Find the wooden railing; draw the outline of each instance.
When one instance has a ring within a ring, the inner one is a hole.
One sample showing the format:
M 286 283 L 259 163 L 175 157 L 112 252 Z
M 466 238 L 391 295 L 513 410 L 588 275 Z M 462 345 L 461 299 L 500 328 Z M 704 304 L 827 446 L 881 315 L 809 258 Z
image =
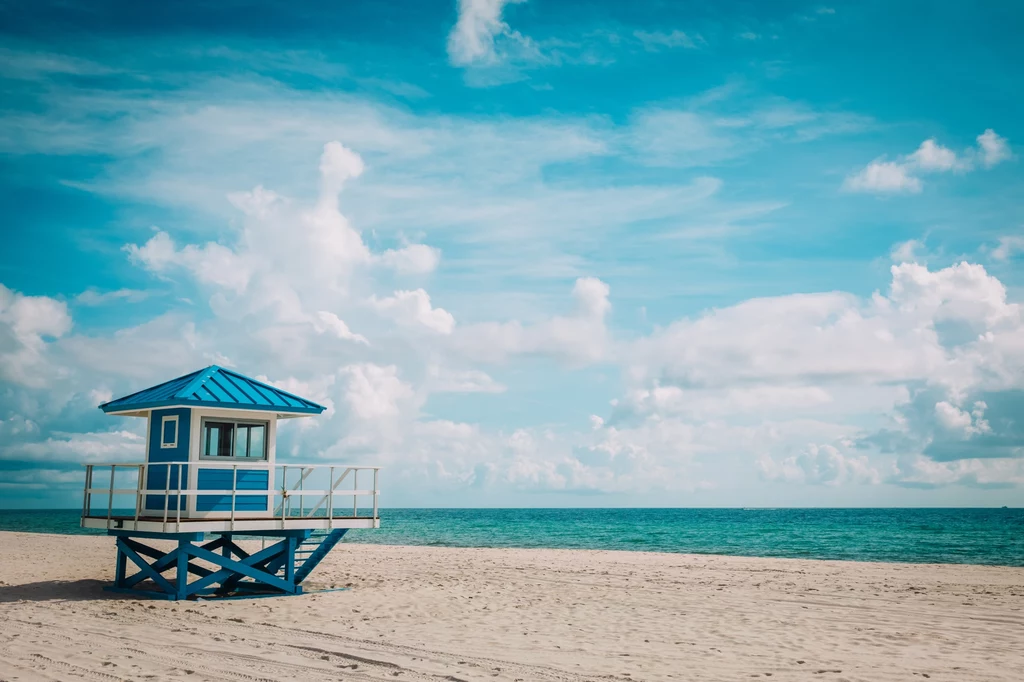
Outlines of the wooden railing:
M 203 519 L 229 520 L 233 531 L 239 497 L 264 497 L 267 501 L 266 510 L 274 512 L 265 518 L 282 520 L 322 518 L 328 520 L 338 518 L 378 518 L 379 470 L 377 466 L 236 463 L 205 461 L 197 462 L 135 463 L 86 464 L 82 517 L 107 518 L 107 527 L 111 529 L 115 511 L 114 496 L 134 496 L 134 519 L 137 525 L 140 518 L 154 518 L 147 508 L 149 500 L 162 498 L 163 503 L 158 510 L 164 524 L 181 524 L 182 500 L 200 496 L 231 497 L 230 511 L 203 512 Z M 232 470 L 232 484 L 230 489 L 201 489 L 197 487 L 198 471 L 220 469 Z M 268 489 L 238 488 L 239 472 L 267 471 Z M 358 487 L 359 471 L 372 472 L 372 488 L 362 489 Z M 372 496 L 372 513 L 360 516 L 359 498 Z M 157 489 L 146 487 L 151 471 L 158 472 L 164 487 Z M 336 504 L 337 498 L 352 498 L 351 517 L 346 506 L 342 515 Z M 107 499 L 103 513 L 92 513 L 96 496 Z M 97 487 L 97 473 L 108 483 L 108 487 Z M 351 476 L 352 488 L 340 486 Z M 307 506 L 306 497 L 313 501 Z M 104 475 L 109 468 L 109 479 Z

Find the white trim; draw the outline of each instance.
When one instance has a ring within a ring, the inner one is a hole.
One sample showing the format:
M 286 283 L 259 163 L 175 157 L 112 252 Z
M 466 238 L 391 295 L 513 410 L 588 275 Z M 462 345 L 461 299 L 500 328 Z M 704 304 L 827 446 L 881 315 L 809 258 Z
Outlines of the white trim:
M 281 419 L 290 418 L 315 417 L 320 416 L 324 413 L 306 413 L 292 412 L 285 409 L 280 410 L 274 409 L 236 409 L 181 403 L 139 409 L 135 408 L 129 408 L 122 410 L 108 412 L 104 413 L 112 416 L 145 416 L 153 410 L 186 409 L 217 413 L 237 412 L 251 414 L 260 414 L 271 415 Z
M 160 449 L 175 449 L 178 447 L 179 427 L 179 415 L 166 415 L 161 417 L 160 434 Z M 165 441 L 165 424 L 170 421 L 174 423 L 174 436 L 173 441 L 169 442 Z
M 246 516 L 255 518 L 260 516 L 273 517 L 273 492 L 276 488 L 274 463 L 276 458 L 276 426 L 279 413 L 259 410 L 232 410 L 209 407 L 193 407 L 191 414 L 191 437 L 189 451 L 189 471 L 195 471 L 196 478 L 200 468 L 211 468 L 219 462 L 222 468 L 228 468 L 235 463 L 241 468 L 256 469 L 268 469 L 268 503 L 266 512 L 245 512 Z M 203 456 L 203 423 L 206 419 L 231 421 L 235 420 L 252 422 L 265 420 L 268 426 L 265 437 L 266 459 L 254 460 L 248 458 L 207 457 Z M 200 519 L 210 516 L 222 515 L 223 512 L 208 511 L 202 512 L 197 510 L 199 496 L 186 496 L 189 518 Z M 253 494 L 262 496 L 262 491 L 253 491 Z M 312 415 L 294 415 L 298 416 L 314 416 Z
M 344 524 L 339 527 L 378 527 L 378 467 L 364 467 L 373 471 L 373 489 L 343 489 L 338 486 L 352 473 L 352 486 L 357 486 L 356 476 L 361 468 L 325 464 L 303 465 L 302 469 L 330 471 L 327 487 L 303 488 L 302 483 L 311 471 L 302 471 L 302 478 L 286 490 L 273 488 L 255 490 L 239 489 L 235 480 L 230 488 L 206 489 L 191 487 L 196 484 L 180 481 L 178 486 L 162 491 L 165 499 L 173 492 L 177 499 L 197 500 L 204 495 L 219 497 L 231 496 L 233 508 L 226 514 L 225 510 L 210 510 L 196 513 L 194 504 L 185 505 L 190 513 L 179 517 L 176 509 L 173 517 L 164 509 L 139 509 L 134 513 L 135 526 L 132 516 L 116 517 L 112 515 L 110 501 L 114 495 L 137 494 L 140 502 L 160 497 L 161 490 L 144 488 L 150 466 L 181 467 L 184 463 L 119 463 L 87 465 L 83 527 L 95 527 L 85 520 L 106 521 L 108 527 L 141 530 L 154 530 L 157 524 L 167 533 L 169 526 L 179 528 L 193 521 L 228 522 L 231 530 L 242 530 L 235 522 L 258 524 L 248 529 L 271 527 L 285 528 L 298 527 L 334 527 L 332 520 L 377 522 L 370 526 Z M 339 516 L 340 507 L 334 505 L 334 498 L 352 496 L 354 506 L 358 497 L 373 496 L 373 514 L 369 517 L 360 516 L 355 505 L 352 516 Z M 280 466 L 285 470 L 294 465 L 252 465 L 246 466 L 224 462 L 197 464 L 202 469 L 233 471 L 241 470 L 250 471 L 268 470 Z M 239 511 L 233 504 L 240 495 L 266 499 L 267 511 Z M 138 475 L 137 488 L 114 488 L 114 474 L 119 466 L 123 470 L 135 470 Z M 108 495 L 107 516 L 94 513 L 88 505 L 91 495 Z M 111 468 L 110 489 L 95 485 L 93 471 L 95 467 Z M 294 497 L 300 498 L 299 517 L 293 516 L 288 500 Z M 300 501 L 309 497 L 319 498 L 306 515 L 306 506 Z M 313 516 L 326 500 L 329 515 Z M 275 511 L 277 496 L 283 497 L 281 511 Z M 334 476 L 336 468 L 345 468 L 340 477 Z M 293 521 L 303 525 L 294 526 Z
M 381 470 L 386 467 L 346 463 L 342 463 L 331 465 L 326 465 L 322 462 L 313 463 L 293 462 L 290 461 L 280 466 L 286 466 L 298 468 L 303 467 L 313 467 L 334 466 L 340 468 L 345 468 L 373 470 Z M 113 466 L 125 467 L 126 466 L 138 466 L 142 463 L 110 462 L 103 463 L 99 462 L 95 463 L 91 462 L 82 466 L 106 467 Z M 165 464 L 187 464 L 191 462 L 184 462 L 173 461 L 169 462 L 146 462 L 146 466 L 153 465 L 161 466 Z M 231 467 L 231 462 L 225 462 L 223 468 Z M 208 467 L 213 463 L 207 460 L 204 465 Z M 264 461 L 260 461 L 255 464 L 264 465 L 268 463 Z
M 202 439 L 202 423 L 204 419 L 223 419 L 227 421 L 265 421 L 254 416 L 263 415 L 269 426 L 266 436 L 266 459 L 251 461 L 251 465 L 273 464 L 276 459 L 276 437 L 277 413 L 252 410 L 228 410 L 198 407 L 192 409 L 192 440 L 190 444 L 190 454 L 189 461 L 195 463 L 217 460 L 225 461 L 229 458 L 206 458 L 201 456 L 203 446 Z M 247 458 L 241 458 L 233 461 L 243 464 Z
M 248 419 L 216 415 L 200 417 L 201 426 L 200 433 L 201 441 L 199 445 L 198 460 L 207 462 L 212 461 L 229 462 L 237 464 L 251 464 L 268 462 L 269 452 L 270 420 Z M 205 449 L 206 425 L 210 422 L 228 423 L 233 425 L 233 429 L 230 450 L 232 454 L 227 456 L 211 455 L 204 454 Z M 258 458 L 254 457 L 240 457 L 235 454 L 236 440 L 239 425 L 264 426 L 263 456 Z
M 148 417 L 150 413 L 150 409 L 140 410 L 126 410 L 109 412 L 105 412 L 106 415 L 113 416 L 144 417 Z
M 146 519 L 140 518 L 137 522 L 132 518 L 108 521 L 106 517 L 81 517 L 81 527 L 88 528 L 129 530 L 140 532 L 231 532 L 242 533 L 249 531 L 297 529 L 331 529 L 348 528 L 375 529 L 380 527 L 380 518 L 362 517 L 335 517 L 331 519 L 324 517 L 297 519 L 290 518 L 283 521 L 279 518 L 254 519 L 246 513 L 247 518 L 233 523 L 228 519 L 181 518 L 180 524 L 176 524 L 174 517 L 169 517 L 166 524 L 159 520 Z

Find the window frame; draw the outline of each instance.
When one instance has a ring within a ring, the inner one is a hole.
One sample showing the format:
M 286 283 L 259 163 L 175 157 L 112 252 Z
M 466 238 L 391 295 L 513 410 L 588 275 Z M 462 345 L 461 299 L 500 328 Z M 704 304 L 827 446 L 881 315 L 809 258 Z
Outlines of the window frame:
M 209 461 L 265 462 L 269 461 L 270 422 L 261 420 L 226 417 L 210 416 L 201 418 L 199 445 L 199 459 Z M 248 456 L 244 457 L 236 455 L 235 450 L 239 425 L 258 426 L 264 426 L 263 452 L 261 457 Z M 232 424 L 232 430 L 230 450 L 231 454 L 226 456 L 212 455 L 205 454 L 207 442 L 207 426 L 210 422 L 220 424 Z
M 180 430 L 179 415 L 162 415 L 160 423 L 160 449 L 176 449 L 178 445 Z M 166 426 L 167 422 L 173 422 L 174 426 L 174 440 L 169 442 L 165 440 L 166 432 Z

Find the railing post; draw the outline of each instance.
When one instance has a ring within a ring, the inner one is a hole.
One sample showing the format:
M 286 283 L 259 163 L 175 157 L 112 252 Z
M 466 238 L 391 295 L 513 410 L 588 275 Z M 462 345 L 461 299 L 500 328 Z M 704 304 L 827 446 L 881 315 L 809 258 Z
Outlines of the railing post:
M 85 485 L 83 495 L 83 511 L 82 516 L 85 517 L 89 516 L 91 512 L 90 495 L 89 491 L 91 487 L 92 471 L 92 464 L 86 465 L 85 480 Z
M 275 488 L 274 487 L 276 478 L 275 473 L 275 467 L 268 463 L 264 465 L 268 476 L 267 485 L 264 497 L 267 511 L 271 512 L 271 518 L 276 511 L 274 504 L 276 497 L 274 492 Z
M 378 512 L 378 475 L 379 471 L 376 467 L 373 470 L 373 518 L 377 520 Z
M 179 463 L 178 468 L 178 478 L 176 502 L 176 526 L 175 531 L 180 533 L 180 515 L 183 499 L 181 491 L 182 491 L 182 477 L 183 465 Z
M 230 527 L 232 531 L 234 531 L 236 502 L 237 484 L 237 464 L 232 465 L 233 478 L 232 487 L 231 508 Z
M 284 522 L 287 514 L 286 505 L 288 504 L 287 491 L 287 465 L 284 465 L 282 472 L 282 486 L 281 488 L 282 492 L 281 511 L 282 529 L 284 526 Z
M 355 493 L 358 489 L 357 481 L 358 479 L 358 468 L 354 468 L 353 471 L 353 517 L 358 517 L 358 495 Z
M 300 505 L 300 511 L 298 517 L 303 519 L 304 515 L 304 495 L 301 494 L 304 490 L 304 481 L 306 477 L 307 473 L 307 467 L 302 467 L 300 470 L 299 493 Z
M 327 505 L 328 526 L 329 530 L 333 530 L 333 495 L 335 484 L 334 472 L 335 467 L 330 465 L 329 474 L 328 507 Z
M 108 531 L 111 527 L 112 507 L 112 501 L 114 489 L 116 464 L 112 464 L 111 469 L 110 484 L 108 492 L 108 503 L 107 526 Z
M 165 464 L 165 495 L 162 532 L 167 532 L 167 526 L 169 507 L 170 476 L 170 464 Z
M 137 482 L 136 497 L 135 514 L 134 519 L 135 527 L 136 531 L 138 527 L 138 521 L 141 509 L 143 496 L 142 497 L 143 481 L 145 477 L 146 464 L 144 463 L 138 465 L 137 472 L 138 478 Z

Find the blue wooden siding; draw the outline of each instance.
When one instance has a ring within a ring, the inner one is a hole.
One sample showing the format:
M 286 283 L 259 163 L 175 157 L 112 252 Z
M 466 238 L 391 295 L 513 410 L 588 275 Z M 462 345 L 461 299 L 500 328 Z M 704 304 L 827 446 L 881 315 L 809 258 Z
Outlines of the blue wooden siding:
M 216 468 L 203 468 L 199 465 L 196 488 L 200 490 L 232 490 L 233 474 L 231 469 Z M 259 490 L 264 491 L 269 489 L 269 472 L 265 469 L 249 469 L 238 466 L 236 490 Z M 231 495 L 198 495 L 196 505 L 196 511 L 220 511 L 231 512 Z M 235 512 L 245 512 L 268 511 L 268 500 L 266 496 L 236 495 L 235 502 Z
M 148 450 L 148 462 L 183 462 L 188 461 L 189 451 L 191 408 L 173 408 L 153 410 L 151 414 L 150 432 Z M 161 448 L 161 439 L 163 428 L 163 420 L 164 416 L 178 416 L 177 448 Z
M 182 488 L 188 488 L 188 467 L 170 464 L 174 462 L 187 462 L 189 458 L 191 408 L 173 408 L 153 410 L 150 415 L 149 443 L 147 449 L 147 460 L 150 465 L 146 477 L 146 489 L 163 493 L 166 489 L 170 475 L 170 488 L 177 489 L 180 470 Z M 164 427 L 163 418 L 167 416 L 177 416 L 177 445 L 173 448 L 161 448 Z M 145 507 L 147 511 L 163 511 L 165 496 L 161 494 L 145 496 Z M 183 497 L 179 502 L 178 496 L 172 494 L 168 498 L 168 508 L 173 511 L 179 503 L 181 510 L 187 509 L 187 498 Z M 159 465 L 167 462 L 166 466 Z
M 164 507 L 165 494 L 167 489 L 169 475 L 169 487 L 173 490 L 177 489 L 180 473 L 181 487 L 187 489 L 188 485 L 188 464 L 157 463 L 149 466 L 147 470 L 145 490 L 160 491 L 161 495 L 147 495 L 145 499 L 145 509 L 163 511 Z M 166 496 L 168 509 L 174 511 L 178 503 L 178 495 L 171 494 Z M 180 502 L 181 510 L 187 510 L 187 498 L 183 495 Z

